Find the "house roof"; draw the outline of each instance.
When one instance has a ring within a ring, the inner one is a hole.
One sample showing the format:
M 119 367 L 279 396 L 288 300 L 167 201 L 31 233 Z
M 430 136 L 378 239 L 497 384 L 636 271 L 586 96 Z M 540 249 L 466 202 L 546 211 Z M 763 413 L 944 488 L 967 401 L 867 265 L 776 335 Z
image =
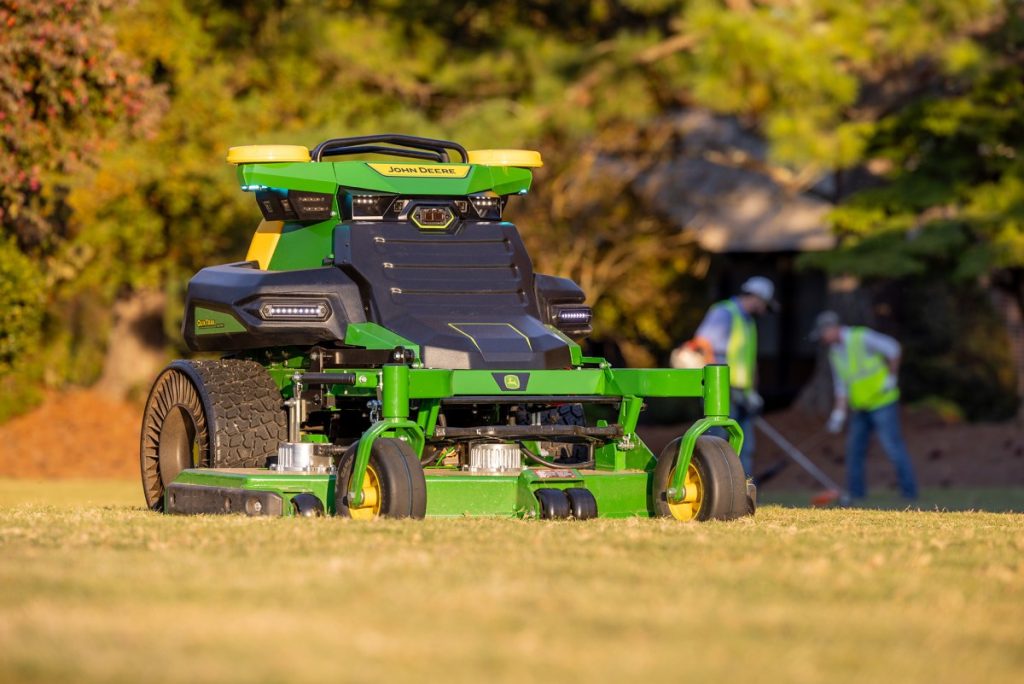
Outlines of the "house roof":
M 730 119 L 694 110 L 680 118 L 680 132 L 683 142 L 682 153 L 655 168 L 642 182 L 642 191 L 656 207 L 677 221 L 681 227 L 695 232 L 699 243 L 706 250 L 717 253 L 741 252 L 820 251 L 835 247 L 835 238 L 827 225 L 826 216 L 833 204 L 811 194 L 789 192 L 764 172 L 751 168 L 716 160 L 729 158 L 729 150 L 738 150 L 747 159 L 764 160 L 765 144 Z

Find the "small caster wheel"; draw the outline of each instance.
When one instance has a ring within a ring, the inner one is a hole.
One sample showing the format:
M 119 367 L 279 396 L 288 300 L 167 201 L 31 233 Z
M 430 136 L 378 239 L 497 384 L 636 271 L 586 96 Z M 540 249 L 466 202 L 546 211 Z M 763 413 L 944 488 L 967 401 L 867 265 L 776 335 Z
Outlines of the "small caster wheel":
M 589 490 L 582 487 L 575 487 L 564 490 L 569 501 L 572 517 L 578 520 L 585 520 L 596 518 L 598 514 L 597 503 L 595 498 Z
M 567 519 L 570 515 L 570 504 L 569 499 L 562 490 L 550 488 L 541 488 L 534 492 L 540 504 L 540 519 Z
M 300 493 L 293 497 L 291 501 L 296 516 L 305 517 L 321 517 L 325 515 L 324 506 L 320 499 L 311 493 Z

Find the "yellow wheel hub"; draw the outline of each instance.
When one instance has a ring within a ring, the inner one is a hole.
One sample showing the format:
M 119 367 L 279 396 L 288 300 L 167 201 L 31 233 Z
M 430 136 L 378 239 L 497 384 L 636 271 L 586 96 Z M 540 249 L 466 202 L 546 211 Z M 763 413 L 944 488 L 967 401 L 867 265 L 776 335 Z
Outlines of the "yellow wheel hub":
M 688 467 L 684 481 L 685 493 L 683 500 L 678 503 L 669 502 L 668 506 L 672 517 L 678 520 L 687 521 L 696 519 L 704 500 L 704 492 L 703 483 L 695 464 L 691 461 Z M 671 482 L 674 472 L 674 467 L 669 476 L 668 482 Z
M 366 472 L 363 482 L 362 489 L 363 501 L 359 507 L 349 508 L 350 518 L 358 520 L 369 520 L 379 516 L 381 504 L 381 488 L 379 479 L 377 474 L 372 466 L 368 466 Z

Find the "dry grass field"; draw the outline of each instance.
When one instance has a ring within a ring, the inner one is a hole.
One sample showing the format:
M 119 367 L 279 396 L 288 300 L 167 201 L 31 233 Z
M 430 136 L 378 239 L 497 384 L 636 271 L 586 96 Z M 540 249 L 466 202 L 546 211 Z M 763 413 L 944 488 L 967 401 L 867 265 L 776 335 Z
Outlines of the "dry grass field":
M 0 682 L 443 681 L 447 682 L 578 681 L 992 682 L 1018 680 L 1024 670 L 1024 514 L 761 508 L 756 519 L 703 525 L 646 520 L 543 523 L 506 520 L 438 520 L 360 524 L 334 519 L 169 518 L 141 510 L 135 483 L 0 482 Z

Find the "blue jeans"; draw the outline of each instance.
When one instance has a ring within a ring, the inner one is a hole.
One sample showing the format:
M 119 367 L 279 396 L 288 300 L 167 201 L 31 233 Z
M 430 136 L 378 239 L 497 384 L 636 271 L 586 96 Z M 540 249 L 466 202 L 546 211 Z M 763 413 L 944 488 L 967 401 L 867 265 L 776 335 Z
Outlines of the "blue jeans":
M 730 417 L 737 422 L 744 435 L 743 446 L 739 456 L 746 478 L 753 478 L 753 458 L 755 447 L 754 425 L 753 421 L 755 416 L 734 401 L 730 403 Z M 711 428 L 707 434 L 720 437 L 728 440 L 727 432 L 721 428 Z
M 865 459 L 869 441 L 872 431 L 877 431 L 879 439 L 886 454 L 896 471 L 902 495 L 909 499 L 917 498 L 918 492 L 916 481 L 910 457 L 901 434 L 898 401 L 872 411 L 852 411 L 847 440 L 847 482 L 850 495 L 855 498 L 863 498 L 866 494 L 865 471 Z

